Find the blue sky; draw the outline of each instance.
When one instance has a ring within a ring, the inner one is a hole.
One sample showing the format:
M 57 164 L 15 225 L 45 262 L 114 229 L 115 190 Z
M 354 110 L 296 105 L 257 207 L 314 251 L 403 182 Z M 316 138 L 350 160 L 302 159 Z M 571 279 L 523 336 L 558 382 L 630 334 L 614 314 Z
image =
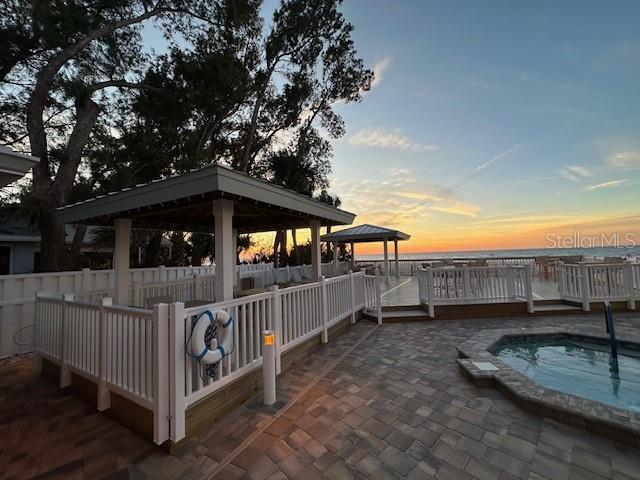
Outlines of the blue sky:
M 361 103 L 335 106 L 346 122 L 347 134 L 334 143 L 332 192 L 340 195 L 344 208 L 358 214 L 357 223 L 375 223 L 404 230 L 413 235 L 405 250 L 414 251 L 541 247 L 548 246 L 547 234 L 625 235 L 640 242 L 640 2 L 476 0 L 437 1 L 346 0 L 341 9 L 354 27 L 355 47 L 377 75 L 373 87 Z M 146 28 L 146 43 L 162 50 L 162 39 Z M 269 0 L 263 6 L 266 15 L 279 1 Z
M 358 212 L 361 220 L 395 225 L 414 233 L 414 249 L 439 249 L 507 247 L 541 246 L 541 230 L 594 226 L 619 218 L 620 232 L 638 224 L 640 140 L 640 2 L 408 1 L 348 0 L 342 10 L 355 27 L 354 35 L 359 52 L 378 74 L 374 87 L 361 104 L 339 107 L 348 127 L 347 136 L 334 143 L 334 190 L 342 196 L 345 208 Z

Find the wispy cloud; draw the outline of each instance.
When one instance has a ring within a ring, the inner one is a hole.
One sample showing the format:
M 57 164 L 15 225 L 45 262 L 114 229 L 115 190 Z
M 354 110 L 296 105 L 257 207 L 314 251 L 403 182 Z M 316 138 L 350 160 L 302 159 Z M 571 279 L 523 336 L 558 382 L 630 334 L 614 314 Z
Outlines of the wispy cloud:
M 432 201 L 439 202 L 444 199 L 440 196 L 435 195 L 426 193 L 410 191 L 404 191 L 402 192 L 395 192 L 398 196 L 409 199 L 425 201 Z
M 592 172 L 586 167 L 577 165 L 566 165 L 565 168 L 569 171 L 579 176 L 584 177 L 589 177 L 593 176 Z
M 565 165 L 562 169 L 558 170 L 558 175 L 563 178 L 575 183 L 580 183 L 586 178 L 593 176 L 593 173 L 586 167 L 578 165 Z
M 621 169 L 629 169 L 640 168 L 640 152 L 627 151 L 611 154 L 607 159 L 607 164 L 614 168 Z
M 618 180 L 613 180 L 593 185 L 590 185 L 586 187 L 586 191 L 590 191 L 597 190 L 614 187 L 620 186 L 628 181 L 628 179 L 622 179 Z
M 374 74 L 374 78 L 371 83 L 371 88 L 373 88 L 380 84 L 383 79 L 386 72 L 390 66 L 392 61 L 391 57 L 387 56 L 382 59 L 374 64 L 373 70 Z
M 429 208 L 430 210 L 443 213 L 447 213 L 451 214 L 460 215 L 473 218 L 477 217 L 480 210 L 480 208 L 474 205 L 462 202 L 454 202 L 449 205 L 435 205 Z
M 389 131 L 381 129 L 363 129 L 358 132 L 348 139 L 348 143 L 353 146 L 359 147 L 378 148 L 414 151 L 414 152 L 435 151 L 439 147 L 435 145 L 412 142 L 408 137 L 397 130 Z
M 487 169 L 497 162 L 507 157 L 519 149 L 519 145 L 515 145 L 497 155 L 480 165 L 472 172 L 471 177 L 474 177 L 480 174 Z
M 426 218 L 434 214 L 460 216 L 475 218 L 480 214 L 480 207 L 464 201 L 449 188 L 420 180 L 410 169 L 404 168 L 385 169 L 382 178 L 378 177 L 334 183 L 335 190 L 343 201 L 343 207 L 359 212 L 358 218 L 360 222 L 402 227 L 411 230 L 419 227 Z

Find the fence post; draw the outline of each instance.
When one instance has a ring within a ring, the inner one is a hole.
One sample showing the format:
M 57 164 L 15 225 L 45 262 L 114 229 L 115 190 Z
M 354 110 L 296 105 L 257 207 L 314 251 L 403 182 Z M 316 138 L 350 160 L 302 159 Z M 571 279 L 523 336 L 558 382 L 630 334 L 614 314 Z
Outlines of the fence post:
M 275 360 L 276 366 L 276 375 L 281 374 L 281 350 L 283 342 L 282 308 L 281 294 L 278 285 L 271 285 L 272 296 L 272 310 L 273 328 L 275 332 L 276 338 L 275 352 L 276 356 Z
M 466 298 L 470 298 L 470 278 L 469 267 L 466 263 L 462 268 L 463 276 L 463 296 L 466 300 Z
M 185 312 L 184 303 L 180 302 L 169 304 L 169 328 L 168 332 L 169 342 L 169 366 L 168 370 L 169 374 L 169 412 L 171 428 L 170 429 L 170 439 L 175 443 L 185 437 L 185 413 L 186 409 L 185 388 Z
M 34 351 L 32 367 L 34 373 L 39 374 L 42 370 L 42 357 L 38 353 L 40 334 L 41 324 L 42 307 L 39 298 L 46 295 L 44 292 L 35 292 L 34 313 Z
M 165 265 L 160 265 L 158 269 L 158 280 L 159 282 L 163 282 L 168 280 L 168 274 Z
M 524 267 L 524 274 L 525 278 L 524 278 L 526 294 L 527 304 L 527 309 L 528 313 L 534 313 L 535 309 L 533 297 L 532 284 L 532 268 L 531 264 L 526 264 Z
M 132 287 L 132 302 L 131 304 L 142 308 L 146 308 L 147 306 L 143 304 L 143 303 L 140 284 L 139 282 L 133 282 Z
M 112 305 L 112 298 L 106 297 L 101 299 L 99 311 L 99 358 L 98 375 L 97 398 L 97 409 L 102 412 L 110 407 L 110 392 L 107 383 L 107 354 L 108 342 L 107 313 L 104 308 Z
M 634 291 L 633 278 L 632 263 L 625 263 L 623 266 L 623 275 L 624 279 L 625 293 L 628 297 L 627 305 L 630 310 L 635 310 L 636 306 L 635 304 Z
M 580 275 L 580 283 L 582 303 L 582 307 L 584 311 L 590 311 L 589 292 L 588 272 L 586 263 L 580 263 L 579 267 Z
M 91 285 L 91 270 L 88 268 L 84 268 L 81 270 L 82 274 L 82 287 L 81 291 L 83 292 L 90 291 L 95 289 L 93 285 Z
M 434 290 L 433 271 L 431 267 L 427 267 L 425 270 L 427 294 L 428 308 L 428 313 L 431 318 L 435 318 L 435 312 L 434 297 L 435 299 Z
M 352 325 L 356 323 L 356 305 L 355 294 L 354 275 L 353 270 L 348 271 L 350 286 L 351 311 L 351 323 Z
M 328 314 L 327 287 L 326 286 L 325 276 L 321 275 L 319 283 L 320 283 L 321 299 L 321 314 L 323 326 L 323 329 L 321 337 L 321 342 L 325 344 L 328 343 L 328 321 L 329 323 Z
M 377 322 L 380 326 L 383 322 L 382 312 L 381 295 L 381 291 L 380 278 L 379 273 L 377 268 L 375 271 L 375 300 L 376 310 Z
M 194 275 L 194 284 L 193 299 L 191 300 L 196 300 L 203 299 L 204 295 L 203 294 L 203 277 L 199 275 Z
M 510 299 L 514 299 L 515 295 L 515 277 L 512 265 L 508 264 L 505 268 L 507 273 L 507 294 Z
M 565 298 L 566 294 L 566 277 L 565 266 L 563 262 L 559 261 L 557 265 L 558 278 L 559 284 L 558 291 L 559 289 L 559 295 L 561 300 Z
M 152 341 L 154 346 L 153 353 L 153 437 L 154 443 L 159 444 L 170 438 L 170 420 L 171 416 L 170 405 L 170 385 L 171 372 L 169 366 L 169 313 L 167 304 L 159 304 L 153 306 L 153 336 Z
M 67 363 L 67 346 L 66 335 L 69 330 L 68 321 L 68 311 L 67 302 L 71 302 L 75 299 L 73 294 L 63 294 L 62 299 L 62 322 L 60 334 L 60 387 L 63 388 L 71 385 L 71 375 Z

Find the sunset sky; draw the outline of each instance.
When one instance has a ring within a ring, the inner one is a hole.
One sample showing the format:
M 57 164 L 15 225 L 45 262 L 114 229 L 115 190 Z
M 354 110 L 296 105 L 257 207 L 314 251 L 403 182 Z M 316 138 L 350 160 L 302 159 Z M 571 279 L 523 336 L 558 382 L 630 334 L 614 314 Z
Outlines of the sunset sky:
M 640 1 L 603 2 L 423 1 L 348 0 L 342 9 L 355 27 L 354 37 L 359 51 L 377 73 L 373 87 L 360 104 L 337 107 L 347 123 L 347 135 L 334 143 L 332 190 L 342 198 L 343 208 L 358 214 L 356 223 L 373 223 L 400 229 L 413 235 L 402 250 L 414 252 L 453 250 L 548 247 L 547 234 L 632 234 L 640 242 Z M 366 251 L 380 251 L 378 245 Z
M 354 39 L 360 53 L 377 77 L 361 103 L 335 106 L 346 122 L 347 134 L 333 143 L 334 154 L 331 192 L 340 195 L 343 209 L 357 213 L 356 224 L 369 223 L 400 229 L 413 235 L 401 250 L 410 252 L 549 247 L 549 235 L 616 235 L 640 243 L 640 2 L 633 0 L 603 1 L 511 1 L 347 0 L 341 8 L 355 28 Z M 148 36 L 149 45 L 161 50 L 162 38 L 156 33 Z M 380 253 L 379 244 L 359 248 L 361 253 Z M 264 12 L 273 12 L 278 0 L 265 1 Z M 300 232 L 300 242 L 304 242 L 308 232 Z

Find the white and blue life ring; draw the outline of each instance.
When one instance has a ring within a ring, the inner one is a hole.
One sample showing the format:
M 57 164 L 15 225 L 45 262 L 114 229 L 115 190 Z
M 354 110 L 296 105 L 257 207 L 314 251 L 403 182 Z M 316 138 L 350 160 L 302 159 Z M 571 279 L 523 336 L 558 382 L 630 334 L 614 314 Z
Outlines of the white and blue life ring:
M 206 310 L 199 315 L 196 323 L 191 333 L 191 337 L 193 357 L 203 364 L 216 364 L 232 351 L 233 345 L 233 320 L 227 312 L 220 310 L 213 312 Z M 221 327 L 222 331 L 219 343 L 213 340 L 214 345 L 209 345 L 207 331 L 211 327 Z

